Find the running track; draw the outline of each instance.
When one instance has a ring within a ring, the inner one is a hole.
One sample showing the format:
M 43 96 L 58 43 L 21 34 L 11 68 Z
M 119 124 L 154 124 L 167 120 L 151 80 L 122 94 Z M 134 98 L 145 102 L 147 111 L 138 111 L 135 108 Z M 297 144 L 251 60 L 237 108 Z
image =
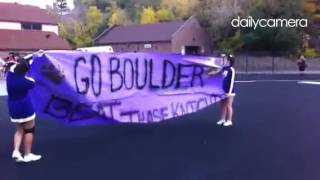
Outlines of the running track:
M 8 120 L 5 97 L 0 97 L 0 180 L 130 180 L 251 180 L 320 180 L 320 85 L 306 84 L 299 84 L 294 81 L 264 81 L 262 82 L 244 82 L 236 84 L 237 92 L 235 103 L 235 125 L 230 128 L 217 127 L 215 123 L 219 116 L 218 104 L 197 113 L 164 123 L 151 125 L 125 125 L 90 127 L 64 127 L 49 121 L 37 119 L 37 137 L 34 151 L 44 156 L 41 161 L 28 164 L 16 164 L 10 159 L 13 133 L 14 129 Z M 238 80 L 244 81 L 253 79 L 241 76 Z M 267 77 L 259 79 L 270 79 Z

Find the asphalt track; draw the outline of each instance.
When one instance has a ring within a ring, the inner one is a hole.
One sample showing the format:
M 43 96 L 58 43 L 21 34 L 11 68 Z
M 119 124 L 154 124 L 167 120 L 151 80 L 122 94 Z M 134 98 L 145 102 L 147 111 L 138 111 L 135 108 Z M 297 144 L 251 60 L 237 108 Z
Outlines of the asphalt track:
M 120 125 L 89 127 L 65 127 L 46 120 L 37 119 L 37 136 L 34 151 L 43 155 L 42 161 L 26 164 L 16 164 L 10 159 L 14 128 L 8 120 L 5 97 L 0 97 L 0 180 L 129 180 L 272 180 L 320 180 L 320 85 L 297 83 L 296 79 L 316 80 L 316 77 L 303 77 L 297 76 L 277 77 L 279 81 L 270 81 L 270 77 L 261 78 L 262 81 L 253 81 L 260 78 L 256 76 L 240 77 L 236 85 L 237 93 L 235 104 L 235 113 L 234 126 L 230 128 L 219 127 L 214 123 L 218 120 L 219 112 L 219 104 L 215 105 L 197 113 L 163 123 L 150 125 Z

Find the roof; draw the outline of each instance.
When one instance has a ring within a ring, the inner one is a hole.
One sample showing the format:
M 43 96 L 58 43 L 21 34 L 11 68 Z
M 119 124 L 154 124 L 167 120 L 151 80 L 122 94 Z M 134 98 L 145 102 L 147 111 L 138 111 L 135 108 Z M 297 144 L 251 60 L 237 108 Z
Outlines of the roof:
M 171 41 L 172 37 L 173 34 L 186 22 L 184 21 L 173 21 L 171 22 L 151 24 L 138 24 L 123 26 L 116 26 L 104 32 L 99 36 L 96 39 L 96 44 L 108 44 L 117 43 L 148 42 Z
M 23 5 L 15 3 L 0 3 L 0 13 L 1 11 L 0 21 L 13 22 L 29 22 L 47 24 L 51 24 L 55 25 L 58 24 L 56 18 L 50 15 L 49 15 L 47 11 L 38 7 L 27 5 Z
M 47 50 L 51 49 L 56 50 L 71 49 L 70 45 L 57 35 L 55 33 L 51 32 L 38 31 L 26 30 L 0 30 L 0 50 L 36 50 L 36 51 L 40 49 Z

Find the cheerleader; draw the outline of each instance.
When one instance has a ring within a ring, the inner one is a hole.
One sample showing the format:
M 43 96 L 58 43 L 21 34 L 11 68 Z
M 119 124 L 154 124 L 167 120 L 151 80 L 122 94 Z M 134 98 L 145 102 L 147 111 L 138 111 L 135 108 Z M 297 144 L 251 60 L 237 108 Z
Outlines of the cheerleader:
M 228 126 L 232 126 L 233 107 L 233 103 L 235 95 L 234 87 L 235 75 L 234 63 L 235 61 L 234 57 L 232 55 L 228 55 L 227 58 L 227 66 L 226 66 L 222 69 L 222 73 L 224 77 L 223 82 L 223 89 L 227 97 L 221 101 L 221 106 L 222 110 L 221 115 L 221 119 L 216 123 L 219 125 Z
M 14 149 L 12 154 L 12 158 L 19 162 L 27 162 L 36 161 L 41 159 L 41 155 L 36 155 L 31 152 L 34 137 L 35 129 L 35 119 L 36 115 L 29 95 L 29 90 L 35 87 L 35 82 L 32 78 L 25 76 L 30 68 L 29 64 L 25 59 L 20 59 L 17 64 L 11 66 L 6 78 L 8 97 L 8 106 L 10 118 L 11 122 L 15 123 L 17 128 L 14 137 Z M 23 141 L 24 147 L 24 158 L 20 152 L 20 147 Z

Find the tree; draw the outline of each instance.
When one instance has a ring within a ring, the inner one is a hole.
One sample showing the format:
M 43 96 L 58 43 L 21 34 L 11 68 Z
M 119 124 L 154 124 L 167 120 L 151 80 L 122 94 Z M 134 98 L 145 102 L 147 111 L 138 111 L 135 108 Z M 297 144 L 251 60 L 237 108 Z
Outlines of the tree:
M 92 6 L 96 6 L 102 13 L 106 13 L 111 9 L 112 3 L 115 1 L 111 0 L 74 0 L 75 6 L 80 5 L 78 4 L 83 4 L 87 6 L 88 7 Z
M 59 25 L 60 29 L 61 36 L 68 41 L 72 46 L 77 47 L 91 46 L 93 42 L 94 36 L 95 38 L 98 32 L 98 31 L 103 24 L 103 16 L 100 10 L 99 10 L 94 6 L 90 6 L 86 12 L 85 16 L 80 18 L 81 19 L 69 19 Z
M 143 8 L 143 10 L 140 22 L 142 24 L 147 24 L 154 23 L 158 22 L 158 18 L 157 20 L 156 15 L 152 7 L 146 7 L 148 8 Z
M 116 0 L 117 3 L 119 7 L 123 9 L 127 9 L 131 7 L 147 7 L 151 6 L 152 7 L 157 8 L 159 7 L 162 0 Z
M 236 18 L 238 16 L 244 18 L 251 16 L 256 20 L 261 18 L 266 19 L 272 19 L 279 18 L 283 19 L 302 18 L 301 14 L 302 10 L 301 0 L 227 0 L 223 1 L 219 0 L 198 0 L 199 3 L 196 7 L 196 15 L 202 25 L 207 31 L 214 46 L 217 46 L 223 50 L 228 49 L 235 51 L 244 49 L 251 51 L 265 51 L 276 52 L 276 51 L 287 54 L 297 52 L 301 46 L 302 32 L 300 28 L 257 28 L 256 30 L 249 28 L 233 28 L 230 24 L 232 19 Z
M 244 29 L 243 34 L 245 46 L 247 50 L 268 51 L 273 53 L 290 54 L 296 54 L 302 46 L 303 38 L 303 31 L 299 28 L 278 27 L 276 28 L 262 28 L 260 27 L 255 30 L 253 29 Z M 256 19 L 260 18 L 269 19 L 274 19 L 278 18 L 283 19 L 302 18 L 301 15 L 302 9 L 302 5 L 300 0 L 268 0 L 261 2 L 252 8 L 250 8 L 250 14 Z
M 97 9 L 97 7 L 91 6 L 88 10 L 86 14 L 85 23 L 86 21 L 86 30 L 89 36 L 93 38 L 96 35 L 99 28 L 102 25 L 103 21 L 103 16 L 100 10 Z
M 75 23 L 71 22 L 67 23 L 60 23 L 59 26 L 59 36 L 60 36 L 65 40 L 73 47 L 75 48 L 76 46 L 75 39 L 74 41 L 75 37 L 75 29 L 74 27 Z
M 210 38 L 211 44 L 215 46 L 219 45 L 224 39 L 231 37 L 235 34 L 236 29 L 233 29 L 230 23 L 233 18 L 244 13 L 243 9 L 244 5 L 240 3 L 236 0 L 220 1 L 222 0 L 199 0 L 197 6 L 195 10 L 197 19 L 199 20 L 201 24 L 207 31 Z
M 174 14 L 168 9 L 159 9 L 156 13 L 156 20 L 157 18 L 159 22 L 163 22 L 170 21 L 174 19 Z
M 119 8 L 115 8 L 117 9 L 114 9 L 112 13 L 110 18 L 109 19 L 108 25 L 110 26 L 119 25 L 124 25 L 129 23 L 130 21 L 127 16 L 125 11 Z
M 194 10 L 199 4 L 199 0 L 162 0 L 161 7 L 161 8 L 170 10 L 175 16 L 183 19 L 187 18 L 194 14 L 195 11 Z
M 74 31 L 75 35 L 74 33 L 74 40 L 76 47 L 82 47 L 91 46 L 92 44 L 93 37 L 91 37 L 87 34 L 89 34 L 86 30 L 85 26 L 81 25 L 83 24 L 77 23 L 76 23 L 74 27 L 75 28 Z
M 223 42 L 219 45 L 221 50 L 225 51 L 223 52 L 234 53 L 239 50 L 244 46 L 244 43 L 241 35 L 241 31 L 239 29 L 235 34 L 235 35 L 222 41 Z
M 69 10 L 67 3 L 67 1 L 65 0 L 56 0 L 54 4 L 54 6 L 57 10 L 60 15 L 61 15 Z

